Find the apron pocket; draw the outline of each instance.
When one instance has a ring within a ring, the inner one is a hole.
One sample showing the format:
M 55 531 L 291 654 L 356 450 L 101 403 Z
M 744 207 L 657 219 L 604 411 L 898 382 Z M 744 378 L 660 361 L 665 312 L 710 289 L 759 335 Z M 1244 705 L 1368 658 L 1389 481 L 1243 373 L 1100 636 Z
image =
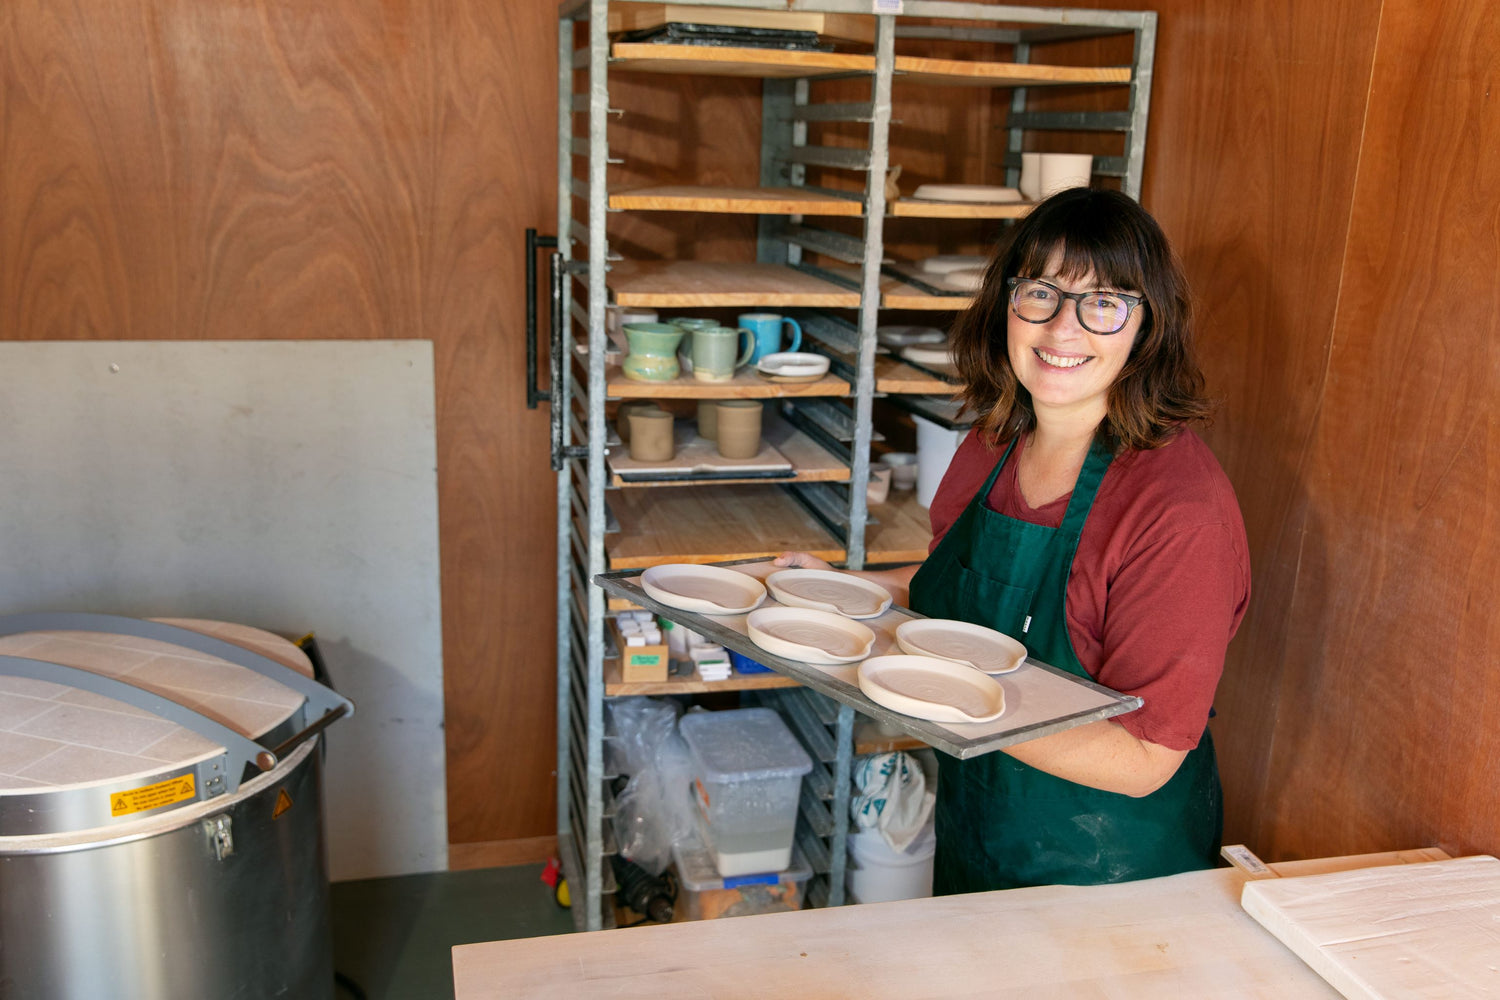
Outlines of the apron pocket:
M 974 614 L 976 623 L 995 629 L 1025 643 L 1026 637 L 1023 630 L 1032 611 L 1035 589 L 1012 586 L 978 573 L 958 563 L 959 591 Z

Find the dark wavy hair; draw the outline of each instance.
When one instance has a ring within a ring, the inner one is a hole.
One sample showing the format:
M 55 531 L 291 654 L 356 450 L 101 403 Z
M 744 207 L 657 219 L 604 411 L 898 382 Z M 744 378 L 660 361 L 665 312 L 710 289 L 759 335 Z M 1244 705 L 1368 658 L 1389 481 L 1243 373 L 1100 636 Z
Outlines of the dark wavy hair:
M 1130 197 L 1115 191 L 1074 188 L 1057 193 L 1036 206 L 997 247 L 972 305 L 958 318 L 951 335 L 953 357 L 964 384 L 960 396 L 990 442 L 1005 441 L 1035 426 L 1035 416 L 1029 392 L 1018 381 L 1007 354 L 1008 280 L 1013 276 L 1042 277 L 1053 254 L 1062 251 L 1061 277 L 1076 280 L 1092 273 L 1100 286 L 1143 293 L 1143 318 L 1129 357 L 1108 393 L 1107 416 L 1096 435 L 1113 452 L 1161 447 L 1185 423 L 1207 419 L 1214 408 L 1205 395 L 1204 378 L 1194 355 L 1192 311 L 1187 281 L 1167 239 L 1157 222 Z

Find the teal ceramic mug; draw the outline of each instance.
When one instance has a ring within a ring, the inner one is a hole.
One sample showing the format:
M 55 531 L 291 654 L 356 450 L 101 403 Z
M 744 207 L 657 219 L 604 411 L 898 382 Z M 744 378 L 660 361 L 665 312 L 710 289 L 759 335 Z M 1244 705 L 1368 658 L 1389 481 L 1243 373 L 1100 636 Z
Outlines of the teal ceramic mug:
M 681 371 L 676 355 L 677 347 L 685 332 L 680 326 L 660 323 L 626 323 L 623 327 L 628 345 L 628 352 L 622 362 L 622 369 L 626 378 L 639 381 L 668 381 L 676 378 Z
M 755 347 L 750 362 L 757 362 L 766 355 L 785 351 L 794 352 L 799 350 L 802 338 L 802 329 L 795 319 L 771 313 L 750 313 L 737 316 L 737 322 L 740 327 L 751 331 L 755 339 Z M 782 335 L 784 326 L 791 329 L 791 343 L 782 347 Z
M 703 381 L 726 381 L 732 378 L 736 369 L 748 363 L 755 350 L 756 343 L 754 335 L 750 330 L 722 327 L 692 330 L 691 360 L 694 378 Z M 742 340 L 744 345 L 742 351 L 740 345 Z

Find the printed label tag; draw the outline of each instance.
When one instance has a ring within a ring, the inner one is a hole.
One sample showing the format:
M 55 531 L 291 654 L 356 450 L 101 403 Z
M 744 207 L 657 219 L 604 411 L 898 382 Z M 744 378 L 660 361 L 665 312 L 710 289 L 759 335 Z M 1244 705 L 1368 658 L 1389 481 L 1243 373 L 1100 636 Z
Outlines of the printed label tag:
M 898 15 L 903 13 L 903 0 L 872 0 L 872 12 L 877 15 Z
M 194 798 L 196 794 L 195 778 L 193 774 L 185 774 L 155 784 L 113 793 L 111 797 L 111 816 L 118 817 L 161 807 Z

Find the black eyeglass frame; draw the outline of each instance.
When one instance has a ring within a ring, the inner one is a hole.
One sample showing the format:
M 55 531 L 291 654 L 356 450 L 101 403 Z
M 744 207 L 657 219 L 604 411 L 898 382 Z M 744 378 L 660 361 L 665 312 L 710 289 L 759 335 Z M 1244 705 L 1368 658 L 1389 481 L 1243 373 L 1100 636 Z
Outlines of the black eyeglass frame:
M 1075 308 L 1075 316 L 1082 327 L 1094 335 L 1107 336 L 1120 332 L 1128 323 L 1131 315 L 1137 307 L 1147 303 L 1145 297 L 1101 289 L 1094 289 L 1083 292 L 1068 292 L 1044 280 L 1019 276 L 1013 276 L 1007 280 L 1007 303 L 1016 318 L 1035 325 L 1051 322 L 1061 310 L 1065 300 L 1073 300 Z M 1126 313 L 1119 326 L 1112 330 L 1096 330 L 1087 323 L 1081 312 L 1081 305 L 1084 298 L 1100 294 L 1124 300 L 1127 305 Z M 1014 300 L 1017 287 L 1022 282 L 1036 283 L 1052 290 L 1059 296 L 1054 310 L 1047 318 L 1033 320 L 1020 315 Z

